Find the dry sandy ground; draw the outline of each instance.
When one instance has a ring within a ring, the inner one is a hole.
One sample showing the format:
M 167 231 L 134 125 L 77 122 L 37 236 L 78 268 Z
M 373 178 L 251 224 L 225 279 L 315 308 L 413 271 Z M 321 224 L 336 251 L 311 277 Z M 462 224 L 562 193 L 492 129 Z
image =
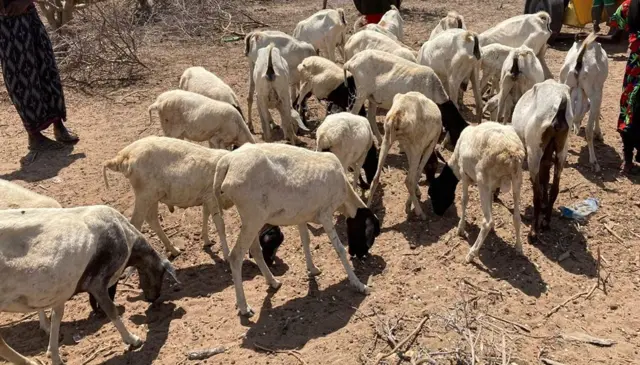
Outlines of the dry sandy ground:
M 640 262 L 638 257 L 640 200 L 637 184 L 619 173 L 621 144 L 615 126 L 626 51 L 624 46 L 608 47 L 611 74 L 605 88 L 602 120 L 605 142 L 596 144 L 596 153 L 604 171 L 595 174 L 588 165 L 588 152 L 583 135 L 570 137 L 571 146 L 557 207 L 595 196 L 601 201 L 601 208 L 584 226 L 560 218 L 556 212 L 541 244 L 525 244 L 525 256 L 515 255 L 510 194 L 503 194 L 504 205 L 494 204 L 496 231 L 490 234 L 476 262 L 467 266 L 462 260 L 479 230 L 477 225 L 481 220 L 477 190 L 471 190 L 467 240 L 454 235 L 459 216 L 453 207 L 442 219 L 432 213 L 423 182 L 423 204 L 429 218 L 423 222 L 404 214 L 406 158 L 393 149 L 374 210 L 382 221 L 382 233 L 366 262 L 353 262 L 359 278 L 373 285 L 374 291 L 368 298 L 353 291 L 322 228 L 312 227 L 313 258 L 324 273 L 315 280 L 308 280 L 297 232 L 292 226 L 284 229 L 286 240 L 274 271 L 284 283 L 278 292 L 269 291 L 255 264 L 247 259 L 242 273 L 248 301 L 258 313 L 248 322 L 236 317 L 235 298 L 228 265 L 222 261 L 218 244 L 208 253 L 202 249 L 200 235 L 201 213 L 198 207 L 170 214 L 163 205 L 161 213 L 165 230 L 185 252 L 174 261 L 182 285 L 176 286 L 166 281 L 161 304 L 151 306 L 137 299 L 139 292 L 135 278 L 130 287 L 121 285 L 116 301 L 122 308 L 124 321 L 131 331 L 147 339 L 142 349 L 127 351 L 111 322 L 90 315 L 86 294 L 69 301 L 61 329 L 61 351 L 68 364 L 84 364 L 96 350 L 100 350 L 90 364 L 295 364 L 300 361 L 290 354 L 258 351 L 255 344 L 278 350 L 296 350 L 307 364 L 365 364 L 379 353 L 389 351 L 387 340 L 376 335 L 376 327 L 390 318 L 401 319 L 393 332 L 399 340 L 410 333 L 426 313 L 432 316 L 409 348 L 428 352 L 468 350 L 468 341 L 450 328 L 468 324 L 482 363 L 500 363 L 504 333 L 506 355 L 516 364 L 536 364 L 540 355 L 568 364 L 639 364 L 640 298 L 638 294 Z M 150 76 L 133 87 L 97 97 L 67 90 L 70 125 L 83 139 L 73 150 L 40 154 L 32 163 L 22 166 L 19 161 L 26 153 L 26 136 L 4 89 L 0 87 L 0 176 L 58 199 L 64 207 L 105 203 L 130 216 L 134 199 L 127 180 L 118 174 L 110 173 L 111 189 L 107 191 L 101 179 L 101 163 L 140 136 L 161 135 L 158 123 L 148 128 L 147 107 L 160 92 L 176 87 L 179 76 L 187 66 L 202 65 L 220 75 L 237 93 L 244 104 L 248 92 L 247 66 L 242 43 L 164 43 L 144 48 L 142 58 L 153 69 Z M 504 18 L 521 13 L 522 1 L 487 2 L 479 1 L 406 0 L 402 12 L 406 22 L 407 43 L 416 50 L 425 41 L 438 18 L 452 8 L 463 13 L 471 30 L 483 31 Z M 39 330 L 36 316 L 5 326 L 22 315 L 2 315 L 0 332 L 20 353 L 46 361 L 47 337 Z M 283 31 L 292 32 L 296 22 L 319 9 L 321 1 L 254 1 L 252 5 L 255 16 Z M 597 248 L 602 252 L 601 277 L 607 277 L 606 294 L 598 288 L 590 298 L 578 297 L 547 319 L 545 314 L 574 295 L 588 290 L 597 282 Z M 615 346 L 599 347 L 556 337 L 574 331 L 614 340 Z M 185 354 L 193 349 L 226 346 L 228 351 L 204 361 L 187 361 Z M 527 179 L 523 189 L 523 237 L 529 232 L 532 193 Z M 557 76 L 568 45 L 561 45 L 547 52 L 548 63 Z M 240 223 L 234 210 L 225 215 L 230 242 L 234 242 Z M 350 0 L 330 1 L 331 6 L 345 6 L 351 25 L 357 14 Z M 316 103 L 311 104 L 312 119 L 322 119 L 322 108 Z M 156 249 L 163 249 L 158 239 L 145 229 Z M 522 324 L 529 332 L 487 315 Z M 466 104 L 473 109 L 471 93 L 466 93 Z M 305 138 L 309 148 L 315 148 L 312 138 Z M 434 355 L 440 364 L 451 363 Z M 338 227 L 344 238 L 344 224 Z M 604 228 L 616 232 L 620 240 Z

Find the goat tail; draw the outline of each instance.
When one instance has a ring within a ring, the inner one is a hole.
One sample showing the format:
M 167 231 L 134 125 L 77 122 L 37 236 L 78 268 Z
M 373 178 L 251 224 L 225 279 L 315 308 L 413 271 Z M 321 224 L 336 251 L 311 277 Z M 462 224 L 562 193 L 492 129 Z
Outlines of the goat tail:
M 273 49 L 275 45 L 272 42 L 268 47 L 268 65 L 266 73 L 266 79 L 270 81 L 274 81 L 275 79 L 275 72 L 273 66 L 273 56 L 272 58 Z
M 216 167 L 213 186 L 214 192 L 214 197 L 216 201 L 217 208 L 221 218 L 223 215 L 223 208 L 222 189 L 222 185 L 225 179 L 228 172 L 229 166 L 228 154 L 220 158 Z
M 473 52 L 474 55 L 477 60 L 480 60 L 481 58 L 480 44 L 479 41 L 478 34 L 474 32 L 472 32 L 470 33 L 473 38 L 474 43 Z
M 348 61 L 343 65 L 344 81 L 344 86 L 347 87 L 348 87 L 348 74 L 347 74 L 349 67 L 349 63 Z
M 452 12 L 452 13 L 455 18 L 457 22 L 457 28 L 459 29 L 463 29 L 464 27 L 462 16 L 456 12 Z
M 153 111 L 157 111 L 159 109 L 159 105 L 158 101 L 156 101 L 148 107 L 149 121 L 149 125 L 152 125 L 153 123 Z
M 511 77 L 515 78 L 516 77 L 519 75 L 520 75 L 521 71 L 519 65 L 519 59 L 518 55 L 515 55 L 513 58 L 512 62 L 512 66 L 510 71 Z
M 597 35 L 595 32 L 591 32 L 588 36 L 582 43 L 580 47 L 576 62 L 575 68 L 574 69 L 574 73 L 577 75 L 581 70 L 583 66 L 583 61 L 584 55 L 589 46 L 597 39 Z
M 345 13 L 343 8 L 339 8 L 335 10 L 339 13 L 341 23 L 345 26 L 347 26 L 346 18 L 345 17 Z
M 245 56 L 249 56 L 248 55 L 251 49 L 251 42 L 256 34 L 256 32 L 251 32 L 247 34 L 244 40 L 245 46 Z
M 569 130 L 569 125 L 566 116 L 567 111 L 568 107 L 568 99 L 564 95 L 559 105 L 558 110 L 555 117 L 552 122 L 551 125 L 556 132 L 564 132 Z
M 120 153 L 117 156 L 110 160 L 104 161 L 102 168 L 103 179 L 106 187 L 108 190 L 110 187 L 108 182 L 107 173 L 107 169 L 113 171 L 122 173 L 126 176 L 130 175 L 129 174 L 129 170 L 128 166 L 125 166 L 125 161 L 128 157 L 124 154 Z

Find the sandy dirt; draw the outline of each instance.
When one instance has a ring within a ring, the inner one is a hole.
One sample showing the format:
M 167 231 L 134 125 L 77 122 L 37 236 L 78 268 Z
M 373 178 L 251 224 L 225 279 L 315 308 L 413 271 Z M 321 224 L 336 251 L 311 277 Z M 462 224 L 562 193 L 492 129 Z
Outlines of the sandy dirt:
M 352 263 L 361 281 L 371 283 L 374 290 L 367 298 L 353 291 L 323 229 L 311 225 L 313 257 L 323 274 L 314 280 L 308 279 L 297 229 L 284 227 L 286 238 L 273 271 L 284 284 L 278 292 L 270 292 L 256 265 L 247 258 L 243 268 L 245 292 L 257 315 L 248 321 L 238 318 L 229 266 L 223 261 L 218 243 L 208 252 L 202 249 L 200 207 L 170 213 L 163 205 L 160 212 L 166 233 L 185 252 L 174 261 L 182 286 L 165 281 L 161 304 L 150 305 L 138 299 L 137 278 L 119 287 L 116 300 L 128 329 L 147 340 L 142 348 L 129 352 L 109 320 L 91 315 L 86 293 L 69 300 L 61 328 L 61 353 L 68 364 L 302 364 L 288 351 L 293 350 L 308 364 L 369 364 L 378 353 L 391 351 L 386 338 L 375 333 L 384 321 L 400 319 L 393 333 L 398 341 L 406 337 L 426 314 L 431 315 L 424 328 L 407 347 L 414 351 L 438 352 L 469 351 L 468 340 L 447 326 L 462 308 L 473 321 L 469 326 L 472 339 L 480 337 L 476 347 L 482 363 L 501 363 L 502 341 L 512 364 L 539 364 L 539 355 L 566 364 L 640 364 L 639 274 L 640 192 L 636 182 L 621 174 L 621 141 L 615 130 L 621 81 L 626 59 L 626 45 L 606 46 L 610 62 L 602 110 L 603 143 L 596 142 L 596 153 L 603 170 L 595 174 L 590 167 L 584 133 L 570 136 L 570 151 L 556 206 L 567 205 L 592 196 L 600 199 L 601 209 L 582 225 L 561 218 L 556 210 L 549 230 L 536 245 L 524 243 L 524 257 L 515 254 L 510 193 L 502 194 L 503 204 L 494 203 L 495 233 L 491 233 L 474 264 L 463 264 L 464 257 L 478 234 L 481 217 L 477 189 L 471 188 L 466 239 L 456 235 L 460 202 L 443 217 L 434 216 L 427 198 L 425 181 L 421 181 L 422 203 L 429 219 L 421 221 L 404 213 L 406 157 L 393 148 L 373 209 L 382 222 L 382 232 L 366 261 Z M 157 122 L 149 127 L 147 107 L 160 92 L 177 87 L 178 79 L 185 67 L 201 65 L 216 73 L 236 91 L 245 109 L 248 90 L 248 63 L 241 42 L 167 42 L 143 47 L 141 58 L 153 71 L 129 88 L 92 96 L 67 88 L 69 124 L 83 139 L 74 149 L 39 154 L 33 162 L 21 165 L 20 160 L 27 154 L 26 135 L 4 88 L 0 86 L 0 176 L 57 199 L 65 207 L 106 203 L 130 217 L 134 198 L 127 180 L 119 174 L 109 173 L 111 189 L 104 188 L 100 165 L 128 144 L 145 135 L 163 135 Z M 417 50 L 428 37 L 437 20 L 451 9 L 464 14 L 469 28 L 479 32 L 523 10 L 523 1 L 404 1 L 406 44 Z M 0 333 L 19 353 L 46 362 L 47 336 L 38 329 L 37 317 L 3 314 L 0 318 Z M 291 33 L 297 22 L 321 8 L 321 0 L 250 1 L 254 16 L 280 30 Z M 532 195 L 527 173 L 522 194 L 523 238 L 526 242 L 532 216 Z M 545 314 L 574 295 L 588 291 L 598 281 L 597 250 L 603 255 L 599 275 L 606 279 L 606 293 L 598 288 L 588 299 L 585 295 L 570 301 L 548 319 Z M 614 340 L 616 345 L 604 347 L 563 339 L 558 335 L 577 332 Z M 556 78 L 570 44 L 559 44 L 547 51 L 547 61 Z M 195 349 L 227 346 L 226 352 L 202 361 L 187 361 L 186 353 Z M 234 243 L 241 224 L 234 209 L 225 214 L 230 245 Z M 350 0 L 329 1 L 330 6 L 344 6 L 351 25 L 358 15 Z M 311 120 L 323 120 L 323 107 L 313 100 L 310 104 Z M 472 117 L 473 100 L 471 92 L 465 94 L 466 116 Z M 164 250 L 156 236 L 145 227 L 144 231 L 156 249 Z M 269 353 L 256 349 L 256 344 L 285 353 Z M 456 363 L 434 354 L 438 364 Z M 304 136 L 308 148 L 315 149 L 314 139 Z M 217 233 L 213 227 L 209 235 L 217 242 Z M 343 222 L 338 230 L 345 239 Z M 394 357 L 390 363 L 405 361 Z M 504 320 L 521 324 L 515 327 Z

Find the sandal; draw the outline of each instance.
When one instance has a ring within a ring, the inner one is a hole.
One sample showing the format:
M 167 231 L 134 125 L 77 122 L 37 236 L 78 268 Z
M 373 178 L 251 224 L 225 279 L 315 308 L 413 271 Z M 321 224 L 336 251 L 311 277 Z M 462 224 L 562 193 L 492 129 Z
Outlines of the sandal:
M 43 135 L 39 134 L 38 136 L 34 136 L 29 138 L 29 142 L 28 149 L 32 151 L 58 150 L 64 148 L 65 146 L 64 144 L 55 141 L 48 138 Z
M 79 141 L 79 137 L 74 133 L 69 130 L 63 126 L 61 127 L 54 126 L 54 136 L 56 140 L 57 141 L 66 144 L 75 144 Z

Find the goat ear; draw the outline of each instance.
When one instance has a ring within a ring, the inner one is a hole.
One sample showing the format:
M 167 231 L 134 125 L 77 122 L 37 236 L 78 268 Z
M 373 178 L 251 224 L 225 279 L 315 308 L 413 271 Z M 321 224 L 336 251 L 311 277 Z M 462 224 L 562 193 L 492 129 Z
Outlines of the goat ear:
M 177 284 L 181 284 L 181 283 L 178 279 L 175 270 L 171 264 L 167 259 L 163 259 L 162 264 L 163 267 L 166 271 L 173 279 Z

